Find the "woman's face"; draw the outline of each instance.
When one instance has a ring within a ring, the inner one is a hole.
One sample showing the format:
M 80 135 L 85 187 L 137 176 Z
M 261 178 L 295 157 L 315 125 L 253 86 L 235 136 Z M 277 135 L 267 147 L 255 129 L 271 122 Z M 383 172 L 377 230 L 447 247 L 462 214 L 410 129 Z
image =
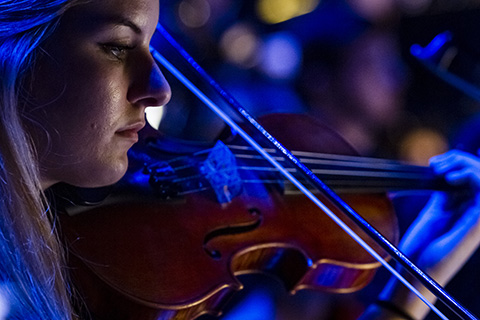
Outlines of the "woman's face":
M 82 187 L 94 187 L 111 184 L 119 180 L 126 171 L 128 163 L 127 151 L 138 139 L 137 133 L 145 124 L 145 107 L 150 106 L 160 106 L 167 103 L 171 94 L 170 89 L 149 51 L 149 43 L 158 21 L 159 0 L 95 0 L 69 9 L 62 18 L 56 31 L 46 43 L 30 80 L 31 94 L 25 111 L 30 120 L 27 126 L 31 132 L 39 155 L 42 184 L 44 188 L 58 182 L 63 182 Z

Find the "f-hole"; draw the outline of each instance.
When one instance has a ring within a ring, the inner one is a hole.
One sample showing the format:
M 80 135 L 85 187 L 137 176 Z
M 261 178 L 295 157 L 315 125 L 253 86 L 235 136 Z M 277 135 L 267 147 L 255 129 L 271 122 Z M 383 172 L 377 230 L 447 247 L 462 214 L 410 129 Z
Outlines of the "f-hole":
M 224 227 L 216 229 L 208 233 L 205 237 L 203 243 L 203 247 L 206 253 L 214 259 L 218 260 L 222 258 L 222 253 L 218 250 L 208 248 L 208 243 L 212 240 L 219 237 L 245 233 L 252 231 L 259 227 L 262 221 L 262 215 L 261 211 L 257 208 L 250 208 L 248 210 L 251 216 L 256 218 L 253 222 Z

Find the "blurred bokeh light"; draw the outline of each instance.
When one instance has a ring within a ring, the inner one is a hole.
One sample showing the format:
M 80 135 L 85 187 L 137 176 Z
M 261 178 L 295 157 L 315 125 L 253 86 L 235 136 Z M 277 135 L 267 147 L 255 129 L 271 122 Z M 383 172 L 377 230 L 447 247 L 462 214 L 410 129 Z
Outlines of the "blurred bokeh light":
M 252 67 L 258 63 L 258 52 L 260 44 L 260 40 L 254 29 L 246 23 L 240 23 L 235 24 L 228 29 L 222 34 L 219 44 L 221 52 L 225 60 L 243 67 L 248 68 Z
M 419 128 L 408 133 L 403 140 L 400 146 L 400 158 L 406 161 L 417 165 L 428 166 L 430 157 L 446 152 L 448 149 L 448 142 L 445 137 L 445 136 L 436 130 L 429 128 Z
M 302 58 L 302 49 L 300 44 L 296 38 L 289 32 L 280 32 L 269 35 L 265 39 L 261 51 L 261 69 L 270 77 L 274 79 L 291 79 L 295 77 L 299 71 Z
M 258 0 L 256 3 L 256 7 L 257 13 L 261 20 L 266 23 L 273 24 L 283 22 L 288 20 L 308 13 L 314 10 L 318 5 L 320 1 L 318 0 Z
M 181 21 L 187 26 L 193 28 L 197 28 L 205 25 L 210 17 L 211 12 L 209 3 L 205 0 L 184 0 L 179 3 L 178 9 L 178 15 Z

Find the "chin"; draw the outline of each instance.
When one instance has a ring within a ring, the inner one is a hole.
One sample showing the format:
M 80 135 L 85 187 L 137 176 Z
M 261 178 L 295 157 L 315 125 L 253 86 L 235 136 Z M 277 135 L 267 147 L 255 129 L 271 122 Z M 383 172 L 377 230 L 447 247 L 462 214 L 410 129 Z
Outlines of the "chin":
M 80 175 L 73 185 L 84 188 L 95 188 L 108 186 L 114 184 L 120 180 L 125 174 L 127 170 L 128 166 L 128 161 L 126 161 L 114 166 L 104 167 L 102 169 L 96 168 L 93 170 L 86 170 L 87 173 Z
M 96 184 L 96 187 L 101 187 L 111 185 L 117 183 L 125 174 L 127 170 L 127 167 L 125 166 L 126 167 L 119 170 L 116 170 L 108 174 L 105 174 L 101 176 L 97 176 L 97 177 L 101 177 L 92 183 Z

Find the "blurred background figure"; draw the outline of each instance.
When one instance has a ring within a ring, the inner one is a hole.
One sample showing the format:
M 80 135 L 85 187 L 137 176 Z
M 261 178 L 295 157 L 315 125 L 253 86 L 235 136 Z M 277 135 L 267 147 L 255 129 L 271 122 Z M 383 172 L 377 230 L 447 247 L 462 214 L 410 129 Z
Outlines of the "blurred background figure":
M 303 92 L 310 108 L 309 113 L 313 116 L 321 119 L 333 127 L 363 155 L 379 155 L 391 157 L 395 151 L 391 135 L 399 123 L 403 122 L 407 81 L 407 68 L 402 61 L 396 36 L 392 31 L 379 28 L 375 26 L 365 30 L 352 41 L 337 47 L 330 46 L 323 49 L 314 43 L 305 51 L 304 70 L 299 80 L 299 87 Z
M 161 3 L 171 8 L 162 10 L 160 20 L 195 59 L 246 108 L 257 117 L 271 113 L 303 113 L 320 120 L 344 137 L 362 155 L 402 160 L 426 166 L 430 157 L 460 145 L 475 153 L 479 139 L 472 139 L 471 128 L 477 128 L 479 104 L 422 67 L 410 54 L 410 46 L 414 44 L 425 46 L 438 34 L 447 30 L 452 32 L 459 47 L 475 56 L 480 52 L 480 2 L 472 0 L 266 0 L 244 1 L 222 0 L 166 0 Z M 268 278 L 251 275 L 241 277 L 246 289 L 237 295 L 222 319 L 228 320 L 245 319 L 283 320 L 296 319 L 356 319 L 382 288 L 388 276 L 380 269 L 373 283 L 357 293 L 333 295 L 320 292 L 302 291 L 293 296 L 287 294 L 281 284 Z M 194 98 L 174 92 L 172 100 L 155 126 L 166 135 L 173 138 L 204 142 L 216 140 L 226 126 Z M 404 231 L 428 198 L 423 194 L 391 194 L 399 216 L 400 232 Z M 449 286 L 474 313 L 480 314 L 480 307 L 477 303 L 480 284 L 474 283 L 474 287 L 464 291 L 468 271 L 459 274 Z M 456 63 L 453 56 L 450 65 L 461 76 L 480 85 L 480 70 L 472 63 Z M 471 263 L 478 267 L 479 258 L 474 256 Z M 469 262 L 464 269 L 472 268 Z

